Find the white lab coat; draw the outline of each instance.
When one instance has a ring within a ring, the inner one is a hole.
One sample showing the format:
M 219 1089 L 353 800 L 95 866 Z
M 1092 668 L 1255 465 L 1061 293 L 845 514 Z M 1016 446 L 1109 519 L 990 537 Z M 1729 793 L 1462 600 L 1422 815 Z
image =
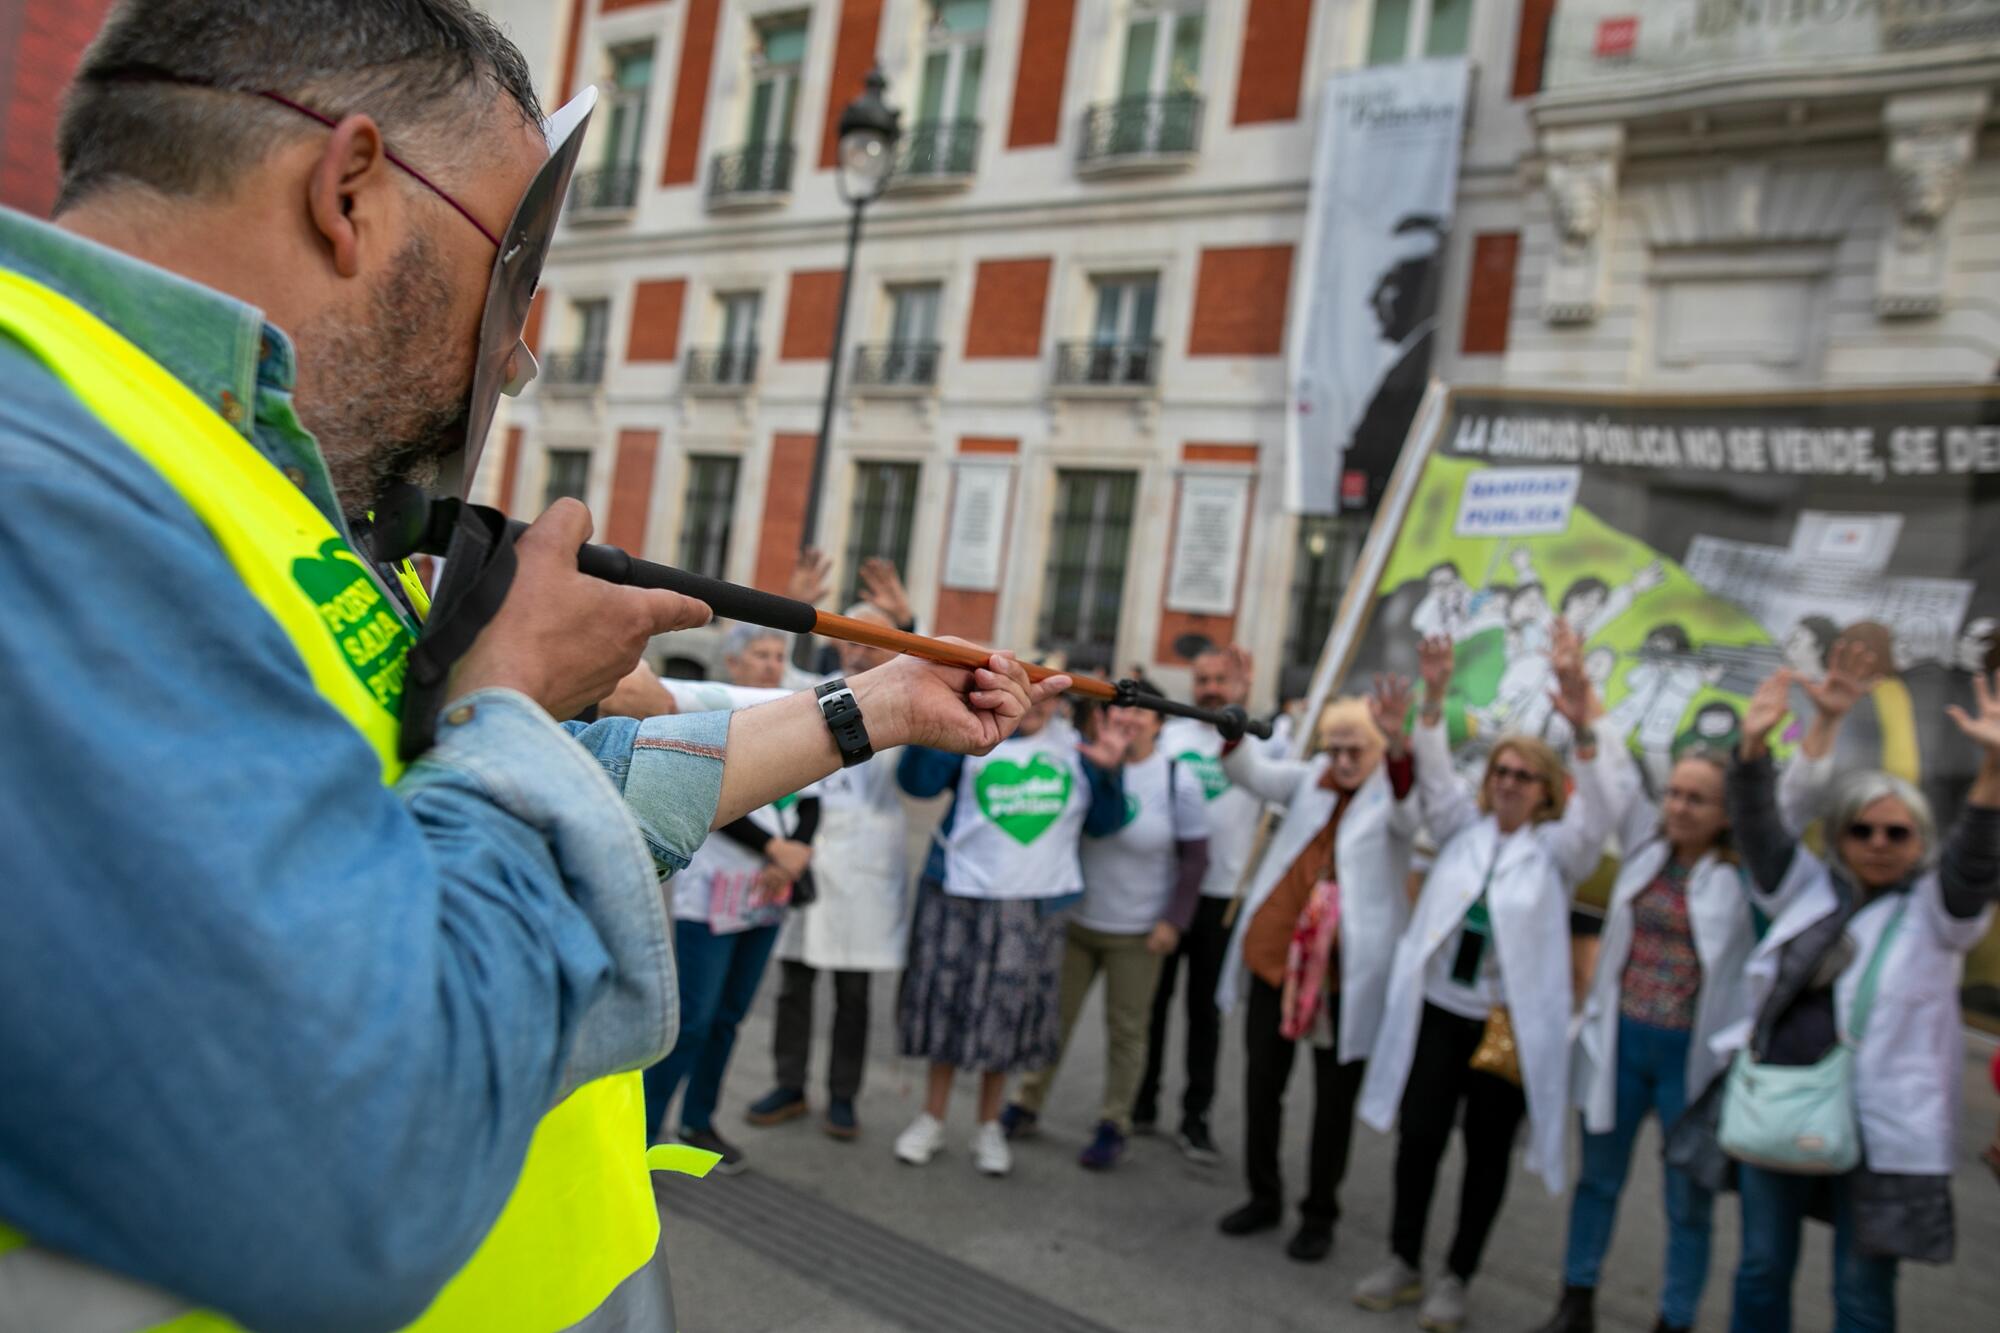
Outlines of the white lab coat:
M 1617 1051 L 1622 980 L 1634 936 L 1634 900 L 1656 879 L 1672 851 L 1660 833 L 1658 811 L 1641 793 L 1632 764 L 1617 749 L 1624 806 L 1617 831 L 1622 864 L 1610 896 L 1591 985 L 1575 1023 L 1572 1056 L 1572 1095 L 1591 1133 L 1608 1133 L 1616 1123 Z M 1702 976 L 1685 1070 L 1686 1096 L 1692 1102 L 1723 1067 L 1710 1045 L 1717 1033 L 1746 1015 L 1749 999 L 1744 969 L 1757 943 L 1752 905 L 1774 917 L 1783 905 L 1782 895 L 1761 893 L 1742 866 L 1711 851 L 1690 872 L 1686 887 L 1690 926 Z
M 1479 813 L 1470 786 L 1455 774 L 1441 723 L 1417 728 L 1413 745 L 1426 823 L 1441 848 L 1393 958 L 1381 1027 L 1359 1098 L 1358 1113 L 1364 1122 L 1385 1133 L 1396 1122 L 1422 1019 L 1427 965 L 1433 955 L 1453 938 L 1485 883 L 1503 1000 L 1510 1011 L 1523 1077 L 1529 1123 L 1526 1164 L 1554 1195 L 1562 1193 L 1568 1176 L 1564 1145 L 1572 1000 L 1569 919 L 1571 894 L 1599 862 L 1613 804 L 1617 738 L 1601 727 L 1597 758 L 1574 766 L 1575 787 L 1561 819 L 1523 828 L 1504 839 L 1493 816 Z
M 903 751 L 896 749 L 878 752 L 863 764 L 841 770 L 815 784 L 820 801 L 820 818 L 813 842 L 812 871 L 817 900 L 788 914 L 778 945 L 779 957 L 820 969 L 842 971 L 894 971 L 904 966 L 912 902 L 908 882 L 906 816 L 895 773 Z
M 1337 1051 L 1341 1064 L 1369 1058 L 1381 1016 L 1390 955 L 1408 919 L 1407 881 L 1412 843 L 1418 824 L 1415 793 L 1396 801 L 1384 764 L 1377 767 L 1356 791 L 1336 833 L 1335 857 L 1340 893 L 1338 936 L 1341 1001 Z M 1318 786 L 1329 761 L 1323 754 L 1304 761 L 1274 759 L 1243 743 L 1222 761 L 1232 783 L 1287 809 L 1257 868 L 1237 916 L 1218 982 L 1216 1001 L 1221 1010 L 1229 1011 L 1248 985 L 1242 949 L 1250 921 L 1306 846 L 1322 830 L 1335 809 L 1338 793 Z
M 1964 1056 L 1959 1004 L 1964 956 L 1983 938 L 1995 915 L 1991 905 L 1969 920 L 1947 911 L 1936 871 L 1928 871 L 1908 892 L 1908 907 L 1884 963 L 1870 1017 L 1855 1055 L 1855 1094 L 1865 1159 L 1871 1171 L 1945 1177 L 1954 1172 Z M 1837 896 L 1824 865 L 1800 846 L 1780 890 L 1788 904 L 1755 949 L 1746 970 L 1745 1016 L 1715 1036 L 1712 1048 L 1721 1063 L 1749 1042 L 1756 1018 L 1776 982 L 1781 948 L 1838 908 Z M 1837 1022 L 1845 1034 L 1859 982 L 1901 895 L 1883 895 L 1863 908 L 1847 923 L 1856 951 L 1834 986 Z

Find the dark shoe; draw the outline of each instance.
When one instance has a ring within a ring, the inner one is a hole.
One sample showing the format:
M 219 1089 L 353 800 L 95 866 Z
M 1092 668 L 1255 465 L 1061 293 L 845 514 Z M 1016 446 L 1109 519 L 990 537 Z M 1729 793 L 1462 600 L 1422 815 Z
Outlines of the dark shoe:
M 1565 1286 L 1557 1310 L 1549 1321 L 1537 1329 L 1535 1333 L 1594 1333 L 1594 1288 Z
M 999 1122 L 1003 1136 L 1009 1141 L 1033 1137 L 1038 1131 L 1038 1114 L 1010 1101 L 1003 1109 L 999 1118 Z
M 1213 1165 L 1221 1161 L 1221 1154 L 1214 1144 L 1204 1119 L 1189 1116 L 1183 1120 L 1177 1138 L 1178 1146 L 1187 1159 L 1198 1164 Z
M 1312 1223 L 1303 1223 L 1287 1244 L 1286 1251 L 1288 1257 L 1300 1262 L 1312 1263 L 1324 1260 L 1331 1251 L 1333 1243 L 1333 1228 Z
M 1663 1316 L 1656 1323 L 1653 1333 L 1692 1333 L 1691 1326 L 1680 1326 L 1669 1324 Z
M 1116 1165 L 1124 1150 L 1126 1138 L 1110 1121 L 1101 1121 L 1096 1128 L 1092 1142 L 1081 1151 L 1078 1158 L 1079 1165 L 1089 1170 L 1107 1170 Z
M 843 1140 L 851 1140 L 857 1137 L 860 1131 L 852 1100 L 830 1100 L 823 1122 L 823 1129 L 829 1136 Z
M 802 1089 L 779 1087 L 773 1089 L 749 1107 L 745 1116 L 750 1124 L 761 1127 L 774 1126 L 807 1114 L 808 1105 Z
M 1224 1235 L 1243 1236 L 1274 1229 L 1282 1222 L 1284 1210 L 1281 1204 L 1258 1199 L 1253 1200 L 1221 1218 L 1217 1226 Z
M 735 1175 L 743 1171 L 747 1165 L 747 1159 L 741 1151 L 710 1129 L 691 1129 L 683 1126 L 678 1137 L 680 1143 L 717 1154 L 722 1158 L 713 1168 L 714 1173 L 722 1175 Z

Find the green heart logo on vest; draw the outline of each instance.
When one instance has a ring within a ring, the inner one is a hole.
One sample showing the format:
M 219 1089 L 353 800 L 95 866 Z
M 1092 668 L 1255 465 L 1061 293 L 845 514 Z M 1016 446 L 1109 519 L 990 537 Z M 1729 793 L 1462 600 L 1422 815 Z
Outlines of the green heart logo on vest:
M 383 708 L 395 716 L 399 709 L 411 640 L 407 627 L 370 578 L 365 567 L 341 539 L 335 536 L 322 544 L 318 557 L 294 559 L 291 575 L 315 605 L 323 623 L 357 678 Z
M 991 822 L 1023 846 L 1032 844 L 1056 822 L 1065 809 L 1071 796 L 1072 774 L 1068 766 L 1057 764 L 1048 754 L 1038 753 L 1024 766 L 1005 759 L 986 763 L 973 782 L 979 808 Z
M 1212 801 L 1230 789 L 1232 784 L 1223 768 L 1219 758 L 1202 755 L 1193 751 L 1186 751 L 1175 757 L 1177 762 L 1197 776 L 1201 783 L 1205 801 Z
M 1136 796 L 1128 792 L 1124 796 L 1124 818 L 1121 827 L 1130 825 L 1138 817 L 1140 805 Z

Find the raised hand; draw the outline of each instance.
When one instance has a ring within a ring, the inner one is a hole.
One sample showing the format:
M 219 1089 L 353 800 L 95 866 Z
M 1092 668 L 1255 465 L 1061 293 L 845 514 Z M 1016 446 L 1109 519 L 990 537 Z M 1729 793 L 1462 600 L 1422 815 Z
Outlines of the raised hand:
M 1836 644 L 1828 657 L 1826 673 L 1818 682 L 1799 677 L 1798 682 L 1813 702 L 1817 711 L 1829 719 L 1843 718 L 1859 699 L 1879 682 L 1883 666 L 1872 651 L 1861 643 L 1850 640 Z
M 1135 727 L 1122 708 L 1106 708 L 1099 711 L 1095 737 L 1079 743 L 1078 750 L 1081 755 L 1099 768 L 1112 769 L 1122 766 L 1125 761 Z
M 1405 747 L 1405 725 L 1415 696 L 1409 677 L 1391 673 L 1377 673 L 1372 680 L 1373 688 L 1367 700 L 1372 720 L 1387 742 L 1391 756 L 1401 755 Z
M 1741 722 L 1741 752 L 1745 758 L 1757 758 L 1768 752 L 1768 737 L 1790 710 L 1789 691 L 1796 674 L 1787 668 L 1780 668 L 1760 682 L 1747 703 Z
M 800 551 L 787 585 L 787 595 L 794 600 L 816 605 L 828 595 L 831 587 L 831 560 L 824 552 L 816 548 L 805 548 Z
M 1591 749 L 1589 738 L 1592 723 L 1599 710 L 1594 688 L 1582 666 L 1581 640 L 1576 631 L 1560 619 L 1556 624 L 1550 656 L 1558 687 L 1550 696 L 1553 710 L 1568 723 L 1574 736 L 1579 737 L 1579 751 Z
M 1445 635 L 1431 635 L 1424 638 L 1418 645 L 1419 669 L 1425 688 L 1424 716 L 1427 721 L 1434 721 L 1440 715 L 1455 665 L 1455 652 L 1452 640 Z
M 1966 736 L 1991 756 L 2000 756 L 2000 672 L 1990 679 L 1984 672 L 1974 672 L 1971 677 L 1975 693 L 1976 714 L 1969 714 L 1957 704 L 1947 706 L 1946 713 Z
M 1232 674 L 1246 682 L 1253 678 L 1253 659 L 1249 650 L 1240 643 L 1231 642 L 1221 650 Z
M 1570 693 L 1589 684 L 1582 665 L 1583 657 L 1581 636 L 1567 621 L 1559 618 L 1554 622 L 1549 653 L 1552 672 L 1564 693 Z
M 893 563 L 883 557 L 871 557 L 862 563 L 859 574 L 864 600 L 883 612 L 898 626 L 908 625 L 913 618 L 906 589 Z

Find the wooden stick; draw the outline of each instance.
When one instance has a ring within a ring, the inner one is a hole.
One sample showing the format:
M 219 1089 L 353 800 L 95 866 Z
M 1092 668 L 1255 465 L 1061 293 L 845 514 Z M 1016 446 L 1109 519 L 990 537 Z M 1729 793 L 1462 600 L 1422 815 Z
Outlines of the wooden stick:
M 814 632 L 822 636 L 918 657 L 935 662 L 969 669 L 985 666 L 992 650 L 953 643 L 819 610 L 815 616 Z M 1056 670 L 1023 662 L 1031 681 L 1039 682 L 1057 674 L 1071 676 L 1071 692 L 1108 701 L 1117 698 L 1117 689 L 1111 682 L 1078 673 Z

